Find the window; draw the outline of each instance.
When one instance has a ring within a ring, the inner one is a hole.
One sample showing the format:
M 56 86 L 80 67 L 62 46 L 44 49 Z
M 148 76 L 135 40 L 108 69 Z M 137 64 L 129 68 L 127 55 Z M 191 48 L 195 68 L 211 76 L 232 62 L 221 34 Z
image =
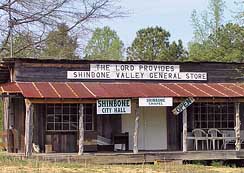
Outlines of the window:
M 85 105 L 84 106 L 84 126 L 85 130 L 90 131 L 94 130 L 94 125 L 93 121 L 94 122 L 95 106 L 91 104 L 87 104 Z
M 46 107 L 46 130 L 49 131 L 76 131 L 78 130 L 79 118 L 79 104 L 47 104 Z M 90 104 L 84 104 L 84 128 L 87 132 L 88 131 L 94 130 L 94 113 L 95 113 L 94 109 L 94 105 Z
M 192 105 L 193 113 L 193 121 L 194 128 L 204 128 L 208 129 L 209 128 L 228 129 L 233 129 L 234 127 L 234 113 L 235 115 L 234 108 L 234 103 L 195 103 Z

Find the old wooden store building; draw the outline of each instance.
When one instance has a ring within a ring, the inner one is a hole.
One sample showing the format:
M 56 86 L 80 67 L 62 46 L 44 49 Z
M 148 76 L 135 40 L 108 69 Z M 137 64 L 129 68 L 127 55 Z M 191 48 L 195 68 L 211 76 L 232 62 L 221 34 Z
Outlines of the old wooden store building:
M 144 161 L 156 159 L 239 159 L 243 158 L 242 150 L 244 142 L 244 119 L 244 63 L 226 63 L 204 62 L 200 63 L 188 62 L 143 62 L 109 61 L 61 60 L 13 59 L 5 59 L 1 62 L 0 75 L 0 91 L 2 96 L 4 109 L 4 130 L 8 132 L 7 143 L 7 150 L 11 153 L 23 153 L 27 156 L 64 153 L 84 157 L 90 153 L 97 155 L 104 153 L 114 155 L 134 156 L 143 157 Z

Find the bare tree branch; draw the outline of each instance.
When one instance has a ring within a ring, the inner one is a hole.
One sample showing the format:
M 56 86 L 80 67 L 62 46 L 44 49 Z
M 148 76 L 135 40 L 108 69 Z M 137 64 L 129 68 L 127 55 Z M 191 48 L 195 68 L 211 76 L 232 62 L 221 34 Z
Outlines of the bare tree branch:
M 118 4 L 118 0 L 8 0 L 0 0 L 0 39 L 1 43 L 0 52 L 1 53 L 5 50 L 10 41 L 10 33 L 11 35 L 9 24 L 14 28 L 13 35 L 19 35 L 23 32 L 24 33 L 30 33 L 34 38 L 34 43 L 27 44 L 20 49 L 13 52 L 17 53 L 31 46 L 41 44 L 44 42 L 48 32 L 49 32 L 55 28 L 61 23 L 66 23 L 69 27 L 68 31 L 72 31 L 72 33 L 78 35 L 80 33 L 84 33 L 85 30 L 89 30 L 89 24 L 96 21 L 103 19 L 109 19 L 117 17 L 123 17 L 126 13 L 122 12 L 121 8 Z

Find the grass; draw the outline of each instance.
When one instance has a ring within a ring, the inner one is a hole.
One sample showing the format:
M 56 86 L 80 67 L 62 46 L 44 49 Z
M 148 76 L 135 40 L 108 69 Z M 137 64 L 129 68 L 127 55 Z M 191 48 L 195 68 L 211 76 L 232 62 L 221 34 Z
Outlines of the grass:
M 74 163 L 68 163 L 52 162 L 33 160 L 27 159 L 29 160 L 21 160 L 16 158 L 4 156 L 3 154 L 0 154 L 0 172 L 3 173 L 233 173 L 231 172 L 239 173 L 244 172 L 244 168 L 238 168 L 224 167 L 219 165 L 217 166 L 206 166 L 194 164 L 180 165 L 181 164 L 172 163 L 144 164 L 137 164 L 133 165 L 129 164 L 115 165 L 101 165 Z

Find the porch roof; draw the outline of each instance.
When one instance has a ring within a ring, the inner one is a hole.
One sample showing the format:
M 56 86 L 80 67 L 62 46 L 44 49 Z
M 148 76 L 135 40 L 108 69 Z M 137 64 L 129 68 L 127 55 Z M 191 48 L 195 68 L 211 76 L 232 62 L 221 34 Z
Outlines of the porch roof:
M 22 94 L 26 98 L 69 98 L 87 99 L 92 98 L 92 99 L 103 98 L 127 98 L 150 97 L 225 97 L 244 97 L 244 83 L 153 83 L 131 82 L 124 83 L 120 82 L 13 82 L 11 83 L 5 83 L 0 85 L 0 93 L 18 93 Z

